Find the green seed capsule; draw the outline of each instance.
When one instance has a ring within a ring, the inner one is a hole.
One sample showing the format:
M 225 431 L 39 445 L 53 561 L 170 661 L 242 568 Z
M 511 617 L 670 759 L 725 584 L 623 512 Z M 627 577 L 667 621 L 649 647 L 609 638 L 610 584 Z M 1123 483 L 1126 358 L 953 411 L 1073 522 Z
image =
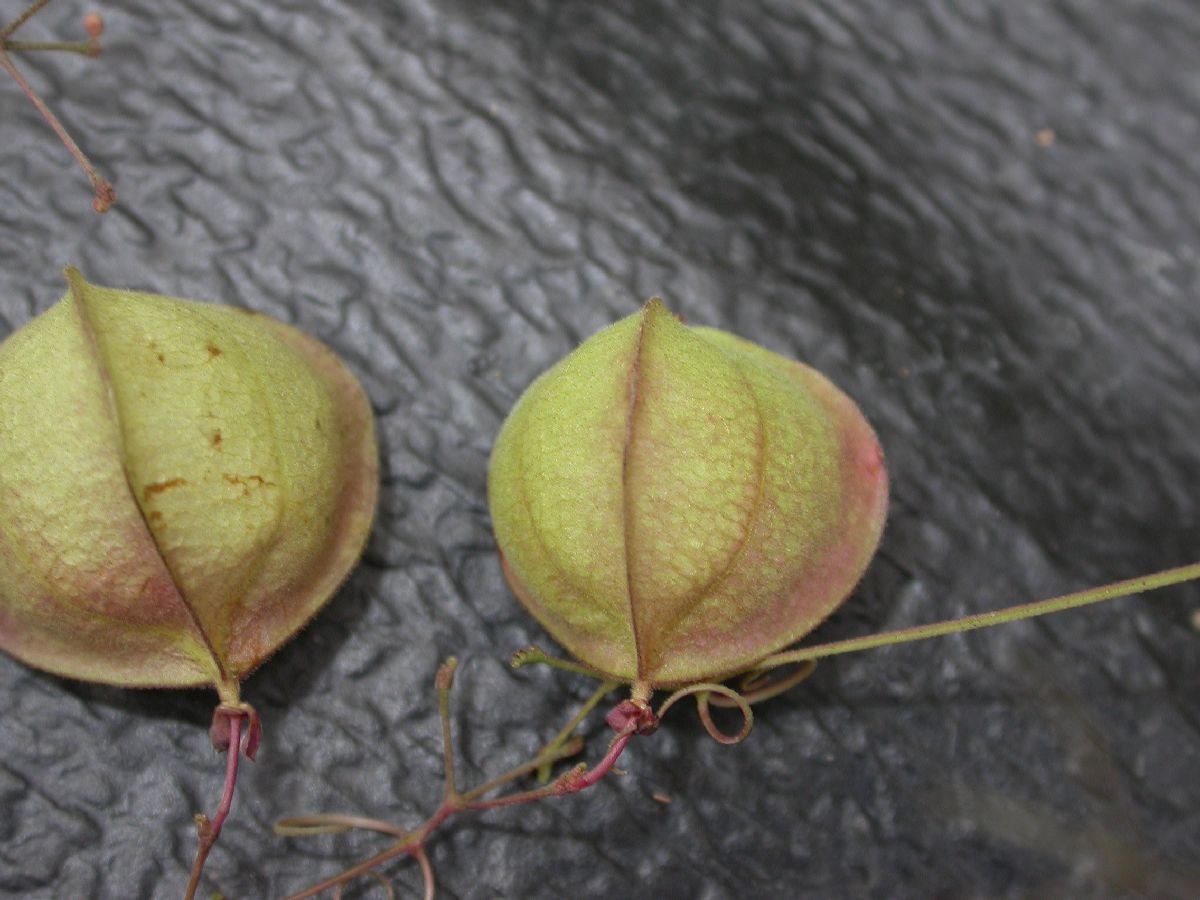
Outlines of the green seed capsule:
M 31 665 L 74 678 L 133 686 L 216 686 L 225 702 L 237 702 L 237 682 L 289 638 L 327 601 L 357 560 L 369 531 L 377 493 L 377 455 L 371 412 L 363 390 L 342 363 L 320 343 L 275 320 L 234 309 L 89 285 L 76 270 L 68 270 L 69 291 L 62 301 L 0 344 L 0 648 Z
M 515 593 L 551 634 L 583 663 L 614 679 L 656 687 L 711 680 L 753 668 L 756 661 L 804 636 L 844 600 L 858 581 L 878 545 L 886 513 L 887 478 L 878 441 L 854 402 L 814 370 L 717 329 L 686 327 L 654 299 L 645 308 L 595 335 L 532 384 L 507 418 L 492 453 L 488 496 L 505 574 Z

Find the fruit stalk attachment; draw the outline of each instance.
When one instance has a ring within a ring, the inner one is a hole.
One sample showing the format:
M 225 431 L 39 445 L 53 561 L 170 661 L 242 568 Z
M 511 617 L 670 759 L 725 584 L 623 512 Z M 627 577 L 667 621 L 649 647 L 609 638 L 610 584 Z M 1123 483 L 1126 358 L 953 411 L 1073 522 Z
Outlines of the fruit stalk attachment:
M 216 811 L 211 819 L 203 814 L 197 814 L 195 820 L 198 836 L 198 846 L 185 894 L 185 900 L 194 900 L 208 855 L 218 839 L 224 823 L 230 812 L 237 781 L 240 757 L 244 756 L 252 762 L 255 758 L 260 740 L 261 726 L 257 712 L 247 703 L 230 704 L 223 703 L 215 709 L 211 732 L 214 750 L 228 753 L 224 788 Z

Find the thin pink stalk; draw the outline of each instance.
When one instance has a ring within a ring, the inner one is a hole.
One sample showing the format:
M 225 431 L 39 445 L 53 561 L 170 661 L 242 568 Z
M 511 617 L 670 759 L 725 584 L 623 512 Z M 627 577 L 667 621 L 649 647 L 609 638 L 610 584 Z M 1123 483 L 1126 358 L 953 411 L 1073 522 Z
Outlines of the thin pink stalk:
M 431 897 L 432 871 L 425 854 L 425 849 L 432 834 L 451 817 L 462 812 L 479 812 L 525 804 L 547 798 L 576 794 L 594 785 L 610 772 L 633 736 L 632 732 L 615 737 L 603 758 L 593 769 L 585 769 L 582 765 L 568 772 L 551 784 L 537 789 L 490 800 L 464 801 L 461 795 L 446 798 L 425 823 L 399 842 L 356 865 L 334 876 L 293 895 L 289 895 L 285 900 L 304 900 L 340 886 L 357 877 L 367 874 L 379 865 L 405 855 L 413 856 L 421 866 L 426 888 L 426 897 Z
M 423 896 L 423 900 L 435 900 L 436 892 L 436 882 L 433 869 L 427 855 L 423 849 L 418 849 L 414 853 L 421 870 L 424 882 L 425 888 Z
M 10 36 L 47 4 L 48 0 L 37 0 L 11 23 L 0 31 L 0 67 L 9 73 L 79 164 L 93 185 L 94 193 L 93 207 L 99 213 L 105 213 L 117 199 L 115 190 L 111 183 L 99 173 L 57 117 L 41 99 L 13 62 L 9 51 L 23 49 L 64 49 L 93 56 L 99 54 L 99 36 L 102 26 L 98 17 L 88 17 L 89 41 L 85 44 L 20 43 L 9 41 Z
M 185 900 L 194 900 L 204 865 L 211 850 L 219 836 L 223 825 L 230 812 L 237 779 L 241 749 L 241 717 L 231 717 L 229 723 L 229 741 L 226 777 L 222 796 L 217 809 L 211 820 L 201 814 L 196 817 L 199 842 L 196 855 L 185 894 Z
M 582 791 L 594 785 L 611 771 L 634 735 L 633 731 L 615 736 L 604 757 L 593 768 L 576 767 L 547 786 L 529 791 L 485 801 L 474 801 L 461 805 L 459 809 L 465 811 L 483 811 L 519 805 L 548 797 L 568 796 Z
M 434 876 L 425 849 L 433 833 L 453 816 L 465 812 L 479 812 L 516 806 L 548 798 L 572 795 L 595 785 L 611 771 L 634 735 L 652 731 L 657 721 L 650 709 L 624 702 L 617 707 L 623 714 L 616 721 L 611 713 L 608 720 L 617 731 L 601 760 L 591 769 L 581 764 L 560 776 L 551 783 L 535 789 L 484 800 L 483 795 L 541 767 L 577 751 L 576 743 L 561 732 L 549 747 L 532 760 L 477 788 L 464 792 L 459 791 L 456 782 L 450 725 L 449 701 L 456 661 L 451 660 L 439 669 L 436 681 L 442 727 L 445 785 L 442 802 L 421 826 L 403 835 L 398 842 L 343 872 L 290 896 L 286 900 L 303 900 L 343 886 L 355 878 L 369 873 L 379 865 L 405 855 L 414 857 L 421 868 L 427 900 L 434 895 Z M 350 824 L 355 817 L 335 816 L 308 816 L 285 820 L 277 825 L 277 829 L 286 834 L 292 828 Z M 596 704 L 590 700 L 586 709 L 590 709 Z M 576 716 L 571 722 L 576 725 L 581 717 Z M 373 820 L 370 827 L 379 830 Z

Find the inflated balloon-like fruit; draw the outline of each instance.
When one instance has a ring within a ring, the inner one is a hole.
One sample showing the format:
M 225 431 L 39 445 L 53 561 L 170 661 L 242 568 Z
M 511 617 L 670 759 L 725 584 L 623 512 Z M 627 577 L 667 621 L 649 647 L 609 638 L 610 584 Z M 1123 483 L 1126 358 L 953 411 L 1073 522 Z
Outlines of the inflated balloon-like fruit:
M 370 410 L 363 391 L 342 363 L 320 343 L 275 320 L 226 307 L 96 287 L 69 269 L 70 290 L 61 302 L 0 344 L 0 647 L 31 665 L 70 677 L 131 686 L 215 686 L 226 702 L 237 702 L 237 683 L 291 636 L 325 603 L 355 563 L 367 537 L 377 490 L 376 451 Z
M 686 327 L 654 299 L 643 310 L 598 333 L 532 384 L 506 420 L 492 453 L 488 495 L 505 574 L 518 597 L 555 638 L 581 662 L 617 680 L 653 687 L 711 680 L 742 671 L 811 630 L 849 595 L 877 547 L 886 513 L 887 477 L 877 439 L 854 402 L 817 371 L 722 331 Z
M 886 511 L 887 479 L 878 440 L 853 401 L 815 370 L 717 329 L 684 326 L 655 298 L 638 312 L 599 332 L 531 384 L 512 410 L 494 446 L 489 473 L 489 500 L 503 570 L 512 589 L 543 626 L 591 673 L 633 686 L 633 705 L 611 720 L 620 732 L 624 713 L 638 717 L 642 729 L 654 726 L 645 701 L 660 686 L 684 686 L 676 695 L 696 694 L 704 710 L 712 683 L 742 672 L 754 686 L 745 697 L 727 689 L 721 702 L 737 704 L 750 724 L 749 701 L 771 695 L 786 679 L 766 688 L 759 676 L 782 665 L 802 664 L 801 678 L 816 658 L 1012 621 L 1200 577 L 1200 566 L 1193 565 L 1031 604 L 885 634 L 785 652 L 779 650 L 810 632 L 849 595 L 878 546 Z M 554 662 L 534 647 L 514 662 Z
M 70 677 L 127 686 L 215 686 L 221 699 L 213 736 L 219 746 L 246 727 L 243 750 L 253 756 L 258 723 L 238 697 L 239 682 L 300 628 L 328 600 L 358 559 L 368 535 L 377 493 L 377 454 L 370 408 L 360 384 L 327 348 L 287 324 L 232 308 L 97 287 L 69 268 L 69 291 L 62 301 L 0 344 L 0 648 L 32 666 Z
M 574 794 L 595 784 L 612 770 L 633 736 L 651 734 L 679 699 L 694 696 L 704 726 L 716 740 L 733 744 L 749 735 L 753 705 L 802 681 L 821 657 L 984 627 L 1199 578 L 1200 563 L 1030 604 L 870 636 L 785 650 L 786 645 L 806 635 L 850 594 L 878 545 L 885 515 L 887 480 L 878 440 L 854 403 L 818 372 L 719 330 L 686 327 L 654 299 L 640 311 L 593 336 L 528 388 L 507 419 L 493 449 L 489 475 L 489 499 L 503 570 L 514 591 L 538 620 L 579 662 L 554 659 L 535 647 L 516 653 L 514 667 L 540 661 L 601 678 L 600 688 L 533 759 L 470 791 L 458 790 L 452 755 L 448 700 L 456 663 L 449 661 L 437 675 L 446 776 L 443 804 L 417 829 L 346 815 L 299 816 L 278 823 L 280 833 L 300 835 L 359 827 L 401 836 L 392 847 L 288 899 L 299 900 L 339 887 L 389 859 L 408 854 L 419 860 L 429 897 L 435 886 L 425 847 L 433 831 L 453 815 Z M 624 682 L 631 694 L 608 711 L 606 721 L 615 732 L 602 759 L 591 769 L 579 764 L 542 787 L 492 798 L 485 796 L 533 770 L 548 778 L 551 765 L 579 751 L 583 741 L 572 733 L 588 712 Z M 737 707 L 743 727 L 732 735 L 716 727 L 709 706 Z M 676 689 L 655 708 L 650 699 L 660 687 Z M 799 666 L 786 677 L 769 674 L 781 666 Z M 737 688 L 718 682 L 741 673 Z

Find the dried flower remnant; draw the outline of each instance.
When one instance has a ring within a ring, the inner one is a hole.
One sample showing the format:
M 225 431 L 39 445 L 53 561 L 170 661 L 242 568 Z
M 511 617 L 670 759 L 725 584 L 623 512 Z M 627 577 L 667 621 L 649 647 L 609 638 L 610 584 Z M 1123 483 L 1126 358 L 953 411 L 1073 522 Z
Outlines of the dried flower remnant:
M 41 99 L 13 62 L 10 54 L 21 52 L 56 51 L 74 53 L 95 58 L 101 54 L 100 38 L 103 32 L 103 20 L 96 12 L 85 15 L 83 23 L 89 39 L 79 42 L 14 40 L 12 36 L 39 11 L 48 4 L 49 0 L 36 0 L 28 8 L 9 24 L 0 29 L 0 67 L 7 71 L 34 105 L 83 169 L 92 183 L 94 191 L 93 207 L 99 213 L 105 213 L 116 200 L 116 193 L 111 183 L 100 175 L 57 117 Z
M 220 695 L 211 730 L 214 747 L 230 753 L 225 795 L 215 818 L 198 817 L 200 849 L 187 894 L 195 893 L 204 860 L 228 812 L 240 754 L 253 759 L 259 742 L 258 716 L 240 699 L 239 683 L 318 611 L 353 567 L 366 541 L 377 495 L 377 458 L 371 411 L 360 385 L 328 348 L 281 322 L 232 308 L 97 287 L 69 268 L 66 298 L 0 344 L 0 648 L 28 664 L 64 676 L 124 686 L 214 687 Z
M 597 678 L 602 684 L 582 709 L 533 760 L 464 795 L 455 788 L 447 699 L 453 664 L 438 676 L 447 787 L 443 804 L 421 827 L 409 830 L 361 816 L 304 816 L 280 822 L 280 833 L 301 834 L 361 827 L 399 838 L 389 849 L 291 898 L 315 897 L 404 854 L 418 859 L 430 898 L 435 887 L 425 848 L 433 831 L 455 813 L 516 805 L 582 791 L 610 772 L 634 736 L 652 734 L 675 703 L 691 696 L 709 735 L 723 743 L 738 743 L 751 732 L 754 704 L 803 681 L 821 657 L 1012 621 L 1200 577 L 1198 564 L 1023 606 L 836 643 L 787 650 L 847 599 L 877 548 L 885 517 L 887 478 L 877 438 L 856 405 L 820 373 L 725 332 L 685 326 L 653 299 L 643 309 L 596 334 L 530 385 L 509 415 L 494 446 L 489 471 L 489 501 L 504 574 L 518 599 L 578 662 L 552 658 L 535 647 L 517 653 L 513 666 L 542 663 Z M 576 729 L 586 714 L 622 683 L 631 690 L 605 717 L 614 735 L 596 767 L 575 766 L 543 787 L 484 800 L 484 795 L 531 772 L 547 777 L 553 762 L 579 751 Z M 711 706 L 735 707 L 743 715 L 740 731 L 726 734 L 713 721 Z M 655 708 L 652 695 L 663 688 L 671 693 Z M 794 665 L 792 673 L 772 678 L 772 671 Z M 739 675 L 738 690 L 720 683 Z

